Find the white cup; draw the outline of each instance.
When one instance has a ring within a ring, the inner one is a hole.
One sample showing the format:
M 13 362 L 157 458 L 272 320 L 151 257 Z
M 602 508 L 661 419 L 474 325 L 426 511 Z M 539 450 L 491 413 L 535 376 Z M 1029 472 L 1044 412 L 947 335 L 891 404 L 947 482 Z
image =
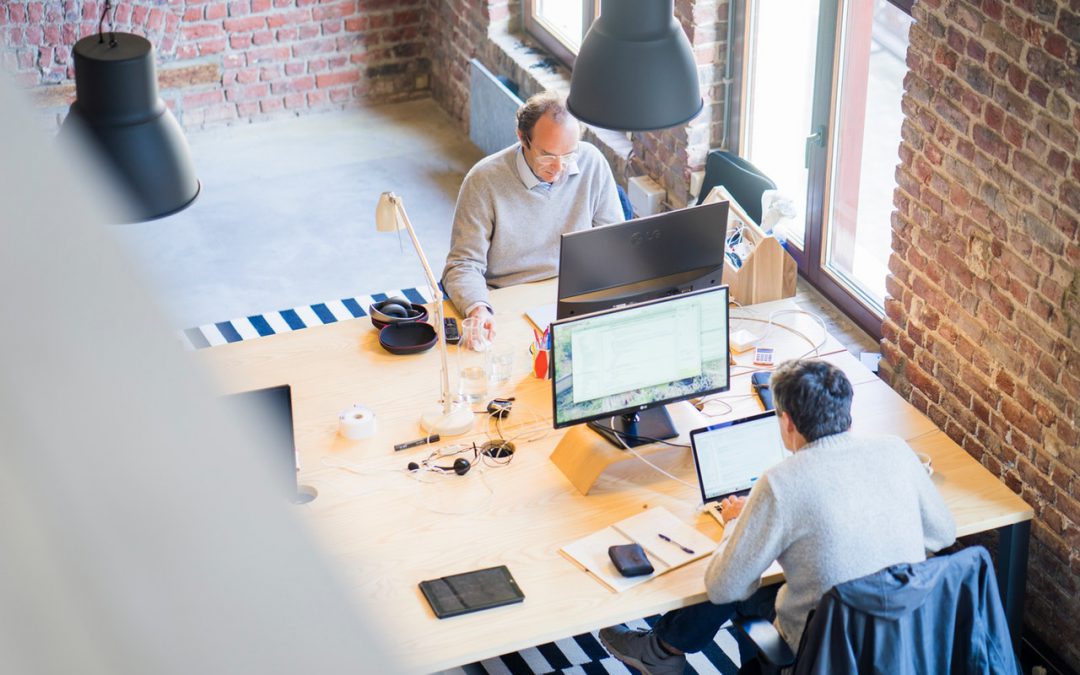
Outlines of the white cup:
M 923 467 L 926 471 L 928 475 L 932 476 L 934 472 L 931 464 L 931 460 L 930 456 L 924 453 L 916 452 L 918 458 Z

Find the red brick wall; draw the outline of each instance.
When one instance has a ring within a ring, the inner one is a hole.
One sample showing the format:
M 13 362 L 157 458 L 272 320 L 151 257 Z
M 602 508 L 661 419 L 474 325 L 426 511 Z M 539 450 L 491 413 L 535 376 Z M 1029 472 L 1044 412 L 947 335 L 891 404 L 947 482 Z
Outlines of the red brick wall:
M 1072 0 L 916 0 L 911 34 L 898 184 L 883 347 L 885 373 L 892 385 L 1035 508 L 1025 623 L 1074 668 L 1080 667 L 1080 353 L 1080 2 Z
M 431 65 L 432 77 L 431 91 L 434 99 L 452 116 L 460 122 L 463 130 L 467 132 L 469 109 L 469 60 L 477 56 L 490 69 L 493 65 L 495 47 L 488 38 L 489 28 L 507 26 L 513 17 L 515 25 L 520 23 L 520 0 L 428 0 Z M 494 71 L 498 74 L 520 81 L 513 73 Z
M 428 94 L 430 65 L 426 50 L 426 0 L 121 0 L 115 4 L 115 29 L 146 36 L 156 48 L 161 95 L 187 129 L 278 114 L 292 114 L 310 109 L 340 108 L 359 101 L 388 101 Z M 18 83 L 30 90 L 40 109 L 54 120 L 61 119 L 74 96 L 71 47 L 78 38 L 95 32 L 104 3 L 96 0 L 6 0 L 0 3 L 0 58 L 5 69 L 13 72 Z

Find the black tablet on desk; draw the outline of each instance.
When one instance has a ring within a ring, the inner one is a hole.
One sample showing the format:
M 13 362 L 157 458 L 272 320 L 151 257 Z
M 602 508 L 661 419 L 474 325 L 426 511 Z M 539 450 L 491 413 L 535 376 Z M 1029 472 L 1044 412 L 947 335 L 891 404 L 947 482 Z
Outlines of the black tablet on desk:
M 481 610 L 520 602 L 524 601 L 524 596 L 506 566 L 498 566 L 419 582 L 419 586 L 437 617 L 441 619 Z

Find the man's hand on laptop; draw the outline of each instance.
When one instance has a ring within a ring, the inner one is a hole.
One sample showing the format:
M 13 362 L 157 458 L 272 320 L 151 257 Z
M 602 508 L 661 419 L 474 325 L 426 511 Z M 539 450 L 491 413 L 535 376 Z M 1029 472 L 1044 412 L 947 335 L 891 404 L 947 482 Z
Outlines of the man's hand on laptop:
M 730 496 L 720 501 L 720 507 L 721 515 L 725 523 L 729 523 L 736 519 L 740 514 L 745 503 L 748 497 L 742 496 Z
M 482 333 L 488 344 L 493 341 L 495 334 L 495 321 L 492 311 L 485 305 L 480 304 L 469 313 L 468 317 L 478 319 L 480 324 Z M 467 343 L 464 345 L 470 349 L 474 349 L 483 348 L 483 345 Z

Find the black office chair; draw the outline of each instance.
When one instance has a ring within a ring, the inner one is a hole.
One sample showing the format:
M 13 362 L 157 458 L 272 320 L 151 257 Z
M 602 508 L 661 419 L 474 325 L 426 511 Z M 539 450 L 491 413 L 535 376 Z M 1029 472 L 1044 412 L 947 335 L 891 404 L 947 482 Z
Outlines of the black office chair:
M 793 654 L 769 621 L 755 620 L 735 624 L 758 646 L 758 664 L 747 664 L 745 672 L 843 675 L 869 672 L 892 673 L 999 673 L 1021 675 L 988 552 L 977 546 L 917 563 L 895 565 L 865 577 L 839 584 L 826 593 L 808 619 L 797 653 Z
M 704 178 L 697 203 L 701 204 L 715 186 L 723 185 L 756 224 L 760 224 L 762 219 L 761 197 L 765 190 L 776 189 L 776 184 L 748 161 L 734 154 L 721 150 L 713 150 L 708 153 Z

